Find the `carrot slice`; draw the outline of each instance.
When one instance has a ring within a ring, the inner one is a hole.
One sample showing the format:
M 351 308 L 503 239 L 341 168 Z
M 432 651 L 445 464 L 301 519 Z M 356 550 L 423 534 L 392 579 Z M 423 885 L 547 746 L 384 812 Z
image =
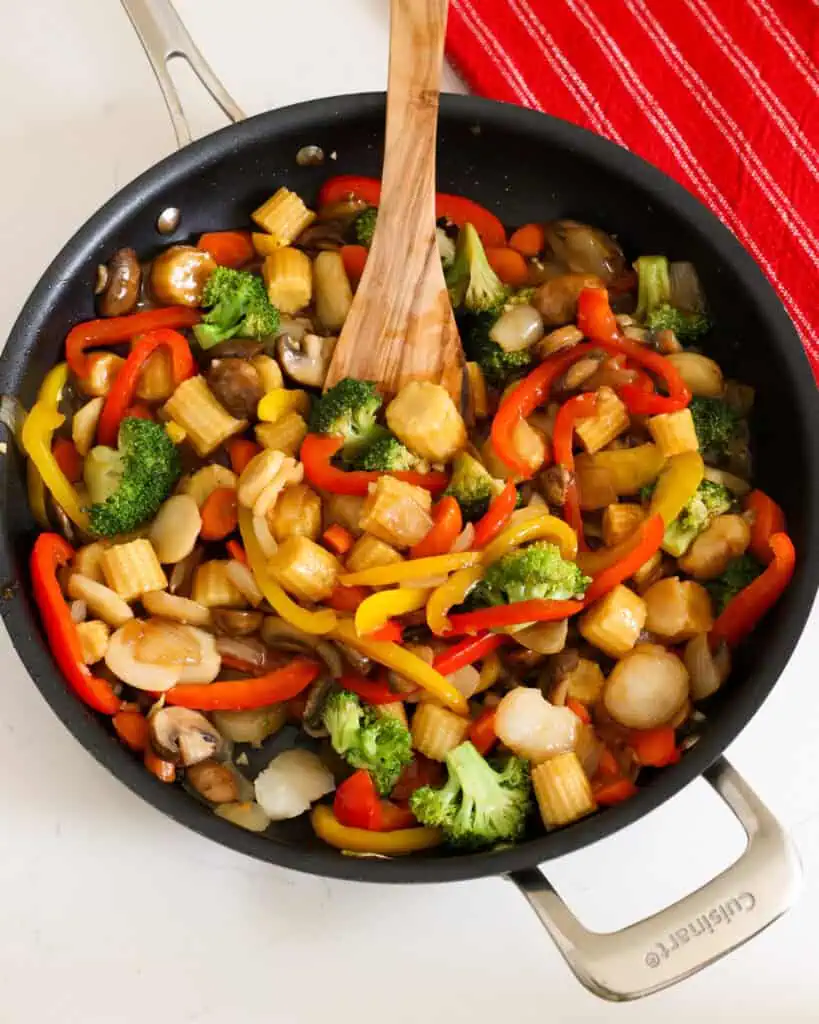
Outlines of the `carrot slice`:
M 337 555 L 342 556 L 348 552 L 354 544 L 355 540 L 353 536 L 349 531 L 339 524 L 333 524 L 324 533 L 322 538 L 326 546 L 330 548 Z
M 224 539 L 237 528 L 238 520 L 237 495 L 235 489 L 225 487 L 216 489 L 208 496 L 201 509 L 202 525 L 200 535 L 205 541 L 216 541 Z
M 233 472 L 240 475 L 252 458 L 261 451 L 261 447 L 256 443 L 247 439 L 238 438 L 230 441 L 226 445 L 228 454 Z
M 523 287 L 527 282 L 529 277 L 526 263 L 520 252 L 508 247 L 487 248 L 486 253 L 489 264 L 504 284 L 514 287 Z
M 251 261 L 256 256 L 249 231 L 236 231 L 207 232 L 201 235 L 196 247 L 209 253 L 220 266 L 238 269 Z
M 509 240 L 509 246 L 523 255 L 529 257 L 534 257 L 543 252 L 545 245 L 545 232 L 542 224 L 528 223 L 517 229 L 511 236 Z

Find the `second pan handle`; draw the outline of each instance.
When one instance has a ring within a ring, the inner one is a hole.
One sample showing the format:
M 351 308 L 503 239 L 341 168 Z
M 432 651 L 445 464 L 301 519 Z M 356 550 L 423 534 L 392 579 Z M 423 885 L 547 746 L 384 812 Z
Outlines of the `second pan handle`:
M 227 117 L 234 123 L 244 119 L 246 115 L 220 82 L 194 42 L 169 0 L 121 0 L 133 24 L 154 71 L 170 114 L 179 147 L 183 147 L 192 141 L 192 135 L 179 94 L 168 69 L 169 61 L 175 57 L 184 59 L 210 95 Z

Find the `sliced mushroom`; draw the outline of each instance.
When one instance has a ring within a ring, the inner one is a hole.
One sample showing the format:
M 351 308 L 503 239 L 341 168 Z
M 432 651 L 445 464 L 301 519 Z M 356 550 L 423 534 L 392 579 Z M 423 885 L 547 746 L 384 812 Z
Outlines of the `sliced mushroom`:
M 245 611 L 214 608 L 211 612 L 212 621 L 218 631 L 234 637 L 246 637 L 254 633 L 261 627 L 263 619 L 262 613 L 257 611 Z
M 189 245 L 174 245 L 156 257 L 152 264 L 150 281 L 154 297 L 161 303 L 171 305 L 198 306 L 201 301 L 205 283 L 216 268 L 216 263 L 209 253 Z
M 164 707 L 150 717 L 150 737 L 153 748 L 163 758 L 175 764 L 181 764 L 187 767 L 197 764 L 215 756 L 222 746 L 222 738 L 211 722 L 201 713 L 187 708 L 179 707 Z
M 194 790 L 211 803 L 221 804 L 239 800 L 239 789 L 234 772 L 226 765 L 211 759 L 206 759 L 190 766 L 185 777 Z
M 136 252 L 131 248 L 123 248 L 114 253 L 107 266 L 106 283 L 104 289 L 99 296 L 98 307 L 101 316 L 106 317 L 120 316 L 132 312 L 136 305 L 140 294 L 142 271 Z
M 313 738 L 322 738 L 329 735 L 323 721 L 323 710 L 328 697 L 335 687 L 332 679 L 318 679 L 308 690 L 306 702 L 302 719 L 302 727 L 307 734 Z
M 281 335 L 277 342 L 277 355 L 286 374 L 295 381 L 306 386 L 319 387 L 323 385 L 337 339 L 333 337 L 323 337 L 308 333 L 299 341 L 288 335 Z
M 212 361 L 206 377 L 208 386 L 218 400 L 231 415 L 238 419 L 246 419 L 255 418 L 258 403 L 264 395 L 264 391 L 259 373 L 249 361 L 241 358 L 219 358 Z

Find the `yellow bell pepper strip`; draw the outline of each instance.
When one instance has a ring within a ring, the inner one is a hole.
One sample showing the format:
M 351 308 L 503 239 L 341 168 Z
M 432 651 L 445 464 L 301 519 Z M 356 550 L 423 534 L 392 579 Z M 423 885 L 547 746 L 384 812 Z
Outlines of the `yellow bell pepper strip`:
M 381 832 L 341 825 L 330 806 L 319 804 L 314 807 L 311 813 L 311 823 L 316 835 L 329 845 L 343 851 L 379 854 L 392 857 L 406 855 L 435 847 L 443 843 L 443 834 L 441 830 L 427 827 L 417 827 Z
M 703 460 L 699 452 L 688 451 L 671 457 L 660 475 L 650 503 L 649 516 L 660 515 L 666 527 L 673 522 L 687 503 L 694 495 L 703 478 L 704 470 Z
M 37 401 L 23 424 L 22 435 L 23 446 L 45 485 L 59 506 L 79 529 L 87 531 L 89 527 L 88 517 L 81 505 L 78 493 L 60 468 L 52 452 L 53 433 L 65 422 L 65 416 L 58 412 L 58 406 L 68 375 L 68 367 L 65 362 L 54 367 L 45 378 L 39 392 Z
M 50 529 L 45 500 L 45 487 L 41 476 L 34 463 L 28 458 L 27 463 L 27 487 L 29 506 L 36 522 L 44 530 Z
M 239 507 L 239 528 L 249 566 L 259 588 L 276 613 L 288 623 L 310 634 L 319 635 L 328 633 L 336 626 L 337 619 L 335 612 L 330 609 L 323 609 L 314 612 L 304 609 L 291 599 L 284 590 L 272 577 L 267 569 L 265 557 L 255 533 L 251 509 Z
M 431 631 L 437 635 L 443 635 L 449 632 L 451 627 L 448 617 L 449 609 L 463 602 L 469 591 L 483 576 L 483 569 L 480 565 L 458 571 L 448 580 L 435 589 L 428 599 L 426 609 L 427 623 Z
M 419 686 L 432 696 L 458 714 L 464 715 L 468 714 L 468 705 L 466 699 L 451 682 L 418 656 L 394 643 L 378 642 L 359 637 L 351 619 L 340 619 L 331 633 L 331 637 L 351 647 L 355 650 L 390 669 Z
M 310 399 L 308 393 L 302 390 L 288 390 L 284 388 L 275 388 L 265 394 L 258 404 L 257 411 L 258 419 L 263 422 L 274 423 L 290 412 L 297 412 L 305 417 L 310 410 Z
M 484 565 L 494 562 L 523 544 L 537 540 L 548 539 L 556 542 L 561 552 L 562 557 L 568 560 L 574 560 L 578 549 L 576 532 L 565 522 L 550 514 L 517 522 L 506 529 L 482 551 Z
M 339 576 L 339 582 L 344 586 L 386 586 L 431 578 L 472 566 L 481 561 L 481 554 L 477 552 L 464 552 L 403 561 Z
M 413 588 L 400 588 L 373 594 L 366 598 L 357 608 L 354 619 L 356 631 L 359 636 L 366 636 L 380 629 L 394 616 L 398 616 L 421 609 L 425 606 L 429 593 L 429 589 Z
M 575 468 L 580 495 L 580 506 L 584 507 L 583 501 L 584 479 L 592 469 L 605 470 L 617 497 L 637 494 L 641 488 L 655 481 L 666 461 L 657 447 L 652 442 L 632 448 L 598 452 L 593 455 L 579 454 L 575 459 Z

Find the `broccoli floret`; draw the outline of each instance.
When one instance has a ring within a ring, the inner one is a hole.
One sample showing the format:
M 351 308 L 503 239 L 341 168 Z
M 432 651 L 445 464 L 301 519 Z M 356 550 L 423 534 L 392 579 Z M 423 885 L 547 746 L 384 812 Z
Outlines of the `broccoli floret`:
M 376 423 L 376 417 L 383 401 L 374 382 L 345 378 L 326 392 L 313 406 L 310 418 L 310 432 L 342 436 L 344 440 L 344 457 L 349 460 L 355 458 L 369 444 L 382 436 L 383 430 Z
M 371 246 L 378 212 L 376 207 L 368 207 L 359 214 L 355 220 L 354 224 L 356 237 L 359 243 L 369 248 Z
M 557 545 L 549 542 L 538 542 L 510 553 L 488 566 L 479 587 L 482 598 L 489 604 L 503 604 L 535 599 L 566 600 L 582 597 L 591 582 L 590 578 L 584 575 L 576 564 L 563 558 Z
M 746 553 L 730 561 L 722 575 L 714 579 L 705 582 L 705 586 L 712 598 L 718 614 L 722 612 L 733 597 L 757 578 L 762 572 L 764 567 L 752 556 Z
M 446 275 L 447 286 L 453 306 L 462 306 L 468 311 L 476 313 L 491 312 L 499 314 L 507 297 L 508 291 L 490 265 L 477 231 L 471 224 L 467 223 L 462 227 L 458 237 L 454 260 Z
M 672 329 L 680 341 L 691 342 L 711 329 L 709 318 L 702 310 L 685 310 L 674 307 L 671 303 L 671 281 L 668 258 L 661 256 L 642 256 L 634 264 L 638 274 L 638 303 L 635 315 L 647 328 L 655 332 L 665 329 Z
M 524 287 L 509 295 L 504 306 L 507 310 L 519 305 L 525 305 L 530 304 L 537 289 L 536 287 Z
M 713 519 L 729 510 L 733 504 L 733 496 L 723 485 L 704 479 L 699 485 L 696 492 L 683 508 L 675 520 L 670 523 L 665 531 L 662 546 L 665 551 L 678 559 L 686 552 L 695 539 L 710 523 Z
M 411 737 L 409 731 L 397 719 L 381 714 L 370 705 L 362 706 L 357 695 L 342 689 L 331 694 L 325 703 L 322 717 L 333 747 L 352 767 L 369 771 L 380 793 L 385 794 L 390 792 L 404 767 L 412 761 Z
M 350 467 L 357 470 L 380 472 L 396 472 L 412 470 L 418 464 L 418 458 L 411 452 L 392 434 L 386 429 L 357 452 Z
M 468 359 L 478 363 L 488 384 L 500 390 L 506 387 L 512 380 L 524 376 L 532 363 L 532 356 L 529 349 L 507 352 L 489 337 L 489 333 L 498 317 L 496 313 L 475 314 L 471 313 L 462 313 L 457 317 L 459 329 L 466 354 Z
M 130 417 L 123 420 L 119 430 L 117 450 L 99 445 L 90 451 L 84 467 L 84 478 L 92 502 L 89 513 L 91 531 L 97 536 L 106 537 L 129 532 L 153 517 L 176 483 L 181 473 L 181 464 L 178 452 L 163 426 L 152 421 Z
M 689 404 L 700 449 L 707 460 L 719 460 L 727 455 L 732 441 L 737 438 L 741 420 L 741 416 L 721 399 L 708 397 L 694 396 Z
M 224 267 L 217 267 L 206 283 L 201 304 L 207 309 L 202 322 L 194 326 L 194 333 L 202 348 L 207 349 L 235 336 L 259 339 L 276 333 L 279 326 L 279 311 L 270 303 L 262 279 L 253 274 Z
M 459 452 L 455 457 L 452 464 L 452 474 L 445 494 L 455 497 L 460 507 L 464 520 L 471 522 L 479 519 L 486 513 L 490 500 L 499 493 L 503 486 L 502 482 L 495 479 L 477 459 L 465 452 Z
M 524 831 L 526 818 L 531 806 L 531 785 L 527 763 L 516 757 L 510 757 L 498 771 L 484 759 L 470 742 L 464 742 L 446 755 L 449 781 L 440 789 L 424 786 L 415 791 L 409 800 L 412 811 L 423 824 L 442 829 L 450 843 L 462 847 L 477 848 L 520 838 Z

